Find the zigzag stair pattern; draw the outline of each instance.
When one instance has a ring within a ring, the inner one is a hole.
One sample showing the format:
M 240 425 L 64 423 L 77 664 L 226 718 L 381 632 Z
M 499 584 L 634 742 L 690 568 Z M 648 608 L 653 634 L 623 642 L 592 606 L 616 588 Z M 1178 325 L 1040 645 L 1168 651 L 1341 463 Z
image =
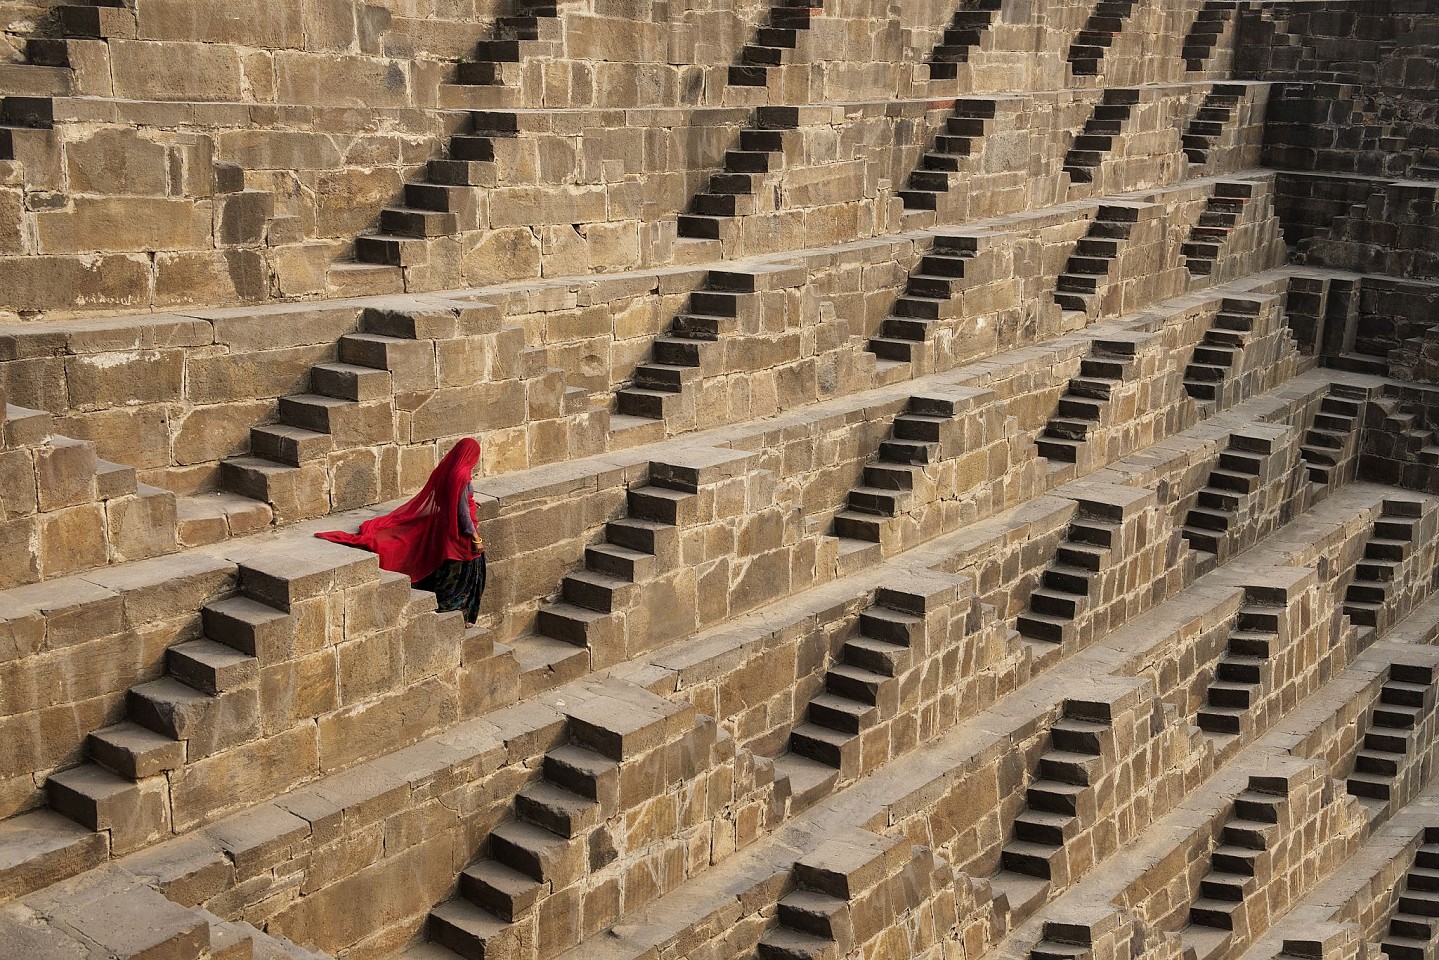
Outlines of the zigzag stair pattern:
M 734 218 L 759 213 L 758 193 L 767 176 L 784 168 L 786 145 L 798 136 L 799 113 L 797 108 L 785 106 L 757 107 L 753 124 L 740 131 L 738 149 L 726 151 L 723 171 L 710 176 L 706 190 L 694 195 L 690 212 L 678 215 L 678 234 L 681 238 L 715 240 L 724 238 L 726 224 Z
M 936 330 L 953 312 L 953 297 L 965 274 L 965 261 L 974 258 L 978 243 L 971 237 L 936 236 L 930 251 L 923 256 L 907 278 L 904 293 L 899 296 L 881 326 L 880 335 L 869 340 L 866 349 L 878 357 L 881 364 L 913 363 L 923 351 L 923 345 L 933 338 Z
M 1260 302 L 1235 298 L 1224 298 L 1211 326 L 1194 350 L 1182 376 L 1185 390 L 1192 398 L 1202 403 L 1213 403 L 1221 399 L 1224 386 L 1239 365 L 1245 347 L 1252 338 L 1262 307 Z
M 1381 688 L 1378 702 L 1370 713 L 1361 748 L 1355 756 L 1353 768 L 1346 780 L 1347 791 L 1353 796 L 1386 802 L 1391 799 L 1395 780 L 1423 745 L 1416 742 L 1416 732 L 1424 716 L 1432 713 L 1435 703 L 1435 670 L 1428 666 L 1394 663 L 1389 668 L 1388 675 Z
M 735 86 L 764 87 L 769 83 L 769 70 L 784 64 L 788 58 L 787 52 L 797 48 L 799 32 L 811 29 L 814 19 L 824 14 L 823 0 L 777 0 L 770 10 L 767 26 L 760 28 L 754 41 L 744 46 L 739 54 L 739 62 L 730 66 L 728 73 L 728 84 Z
M 941 43 L 934 48 L 929 60 L 929 75 L 931 80 L 952 80 L 958 77 L 957 65 L 968 62 L 971 51 L 980 45 L 1002 8 L 1002 0 L 966 0 L 953 15 L 950 23 L 944 30 Z
M 1411 867 L 1404 877 L 1402 889 L 1397 898 L 1395 910 L 1390 916 L 1380 948 L 1390 960 L 1430 960 L 1439 941 L 1439 827 L 1425 827 Z
M 1115 390 L 1137 373 L 1136 343 L 1128 340 L 1095 340 L 1091 355 L 1081 360 L 1080 375 L 1070 380 L 1065 394 L 1060 398 L 1055 416 L 1050 419 L 1036 440 L 1039 454 L 1054 462 L 1079 463 L 1081 450 L 1093 432 L 1103 421 Z
M 1223 253 L 1224 248 L 1242 219 L 1254 187 L 1249 183 L 1217 183 L 1181 251 L 1186 259 L 1186 267 L 1191 276 L 1206 276 L 1212 274 Z
M 1212 736 L 1237 736 L 1244 731 L 1245 721 L 1252 718 L 1251 710 L 1269 689 L 1276 657 L 1280 655 L 1282 642 L 1279 632 L 1283 608 L 1248 601 L 1239 611 L 1236 624 L 1227 641 L 1226 649 L 1216 664 L 1214 678 L 1205 692 L 1205 705 L 1197 712 L 1196 725 Z
M 1267 853 L 1280 834 L 1279 819 L 1287 798 L 1257 791 L 1251 786 L 1235 798 L 1233 813 L 1222 829 L 1218 845 L 1212 850 L 1210 871 L 1200 882 L 1200 895 L 1190 907 L 1189 919 L 1192 924 L 1222 930 L 1234 930 L 1234 914 L 1250 896 L 1257 892 L 1267 871 Z
M 940 195 L 948 192 L 954 182 L 951 175 L 965 171 L 969 160 L 977 155 L 983 140 L 993 126 L 997 105 L 994 100 L 974 99 L 956 99 L 951 115 L 946 119 L 943 132 L 936 135 L 930 149 L 921 157 L 919 168 L 910 173 L 905 188 L 897 192 L 907 210 L 938 211 L 940 204 Z
M 1076 76 L 1094 76 L 1098 74 L 1105 55 L 1122 32 L 1135 7 L 1133 0 L 1101 0 L 1095 6 L 1085 25 L 1069 48 L 1067 58 L 1072 74 Z
M 1051 861 L 1069 839 L 1073 838 L 1083 826 L 1080 818 L 1086 793 L 1104 771 L 1101 738 L 1111 730 L 1108 724 L 1083 715 L 1066 703 L 1065 713 L 1049 729 L 1049 748 L 1041 755 L 1025 794 L 1025 806 L 1013 821 L 1011 838 L 1002 848 L 1000 864 L 1002 869 L 1046 880 L 1053 878 Z
M 1136 208 L 1115 204 L 1101 204 L 1084 237 L 1077 242 L 1074 254 L 1067 261 L 1065 272 L 1057 278 L 1055 301 L 1065 313 L 1081 313 L 1088 315 L 1094 311 L 1123 248 L 1131 236 L 1139 212 Z
M 1374 523 L 1370 538 L 1366 541 L 1363 558 L 1356 566 L 1353 578 L 1346 588 L 1342 609 L 1353 624 L 1377 629 L 1385 624 L 1385 613 L 1393 591 L 1395 579 L 1403 564 L 1413 553 L 1416 547 L 1416 528 L 1420 522 L 1422 505 L 1416 501 L 1385 500 L 1381 515 Z
M 1235 4 L 1230 0 L 1205 0 L 1183 41 L 1181 53 L 1185 60 L 1187 72 L 1199 72 L 1205 69 L 1235 12 Z
M 1092 183 L 1105 157 L 1114 149 L 1115 141 L 1122 137 L 1135 105 L 1139 103 L 1140 93 L 1139 89 L 1110 89 L 1105 91 L 1065 156 L 1062 170 L 1069 175 L 1071 183 Z
M 1247 92 L 1245 86 L 1217 84 L 1208 93 L 1181 136 L 1181 142 L 1187 162 L 1190 166 L 1201 166 L 1206 164 L 1228 125 L 1233 121 L 1235 115 Z

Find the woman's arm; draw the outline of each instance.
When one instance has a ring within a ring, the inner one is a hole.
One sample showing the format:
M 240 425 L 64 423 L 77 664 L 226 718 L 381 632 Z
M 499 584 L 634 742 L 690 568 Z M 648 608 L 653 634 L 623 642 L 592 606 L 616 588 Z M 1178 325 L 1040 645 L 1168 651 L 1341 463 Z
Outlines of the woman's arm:
M 475 525 L 470 506 L 473 500 L 473 492 L 471 483 L 466 483 L 460 493 L 457 508 L 459 527 L 461 534 L 471 540 L 477 551 L 483 549 L 483 542 Z

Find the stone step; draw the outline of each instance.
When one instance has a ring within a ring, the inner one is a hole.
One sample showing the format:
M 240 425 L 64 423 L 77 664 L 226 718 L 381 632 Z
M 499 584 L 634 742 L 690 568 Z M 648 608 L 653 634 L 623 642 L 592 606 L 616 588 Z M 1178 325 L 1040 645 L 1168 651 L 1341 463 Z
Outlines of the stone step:
M 293 622 L 288 614 L 269 605 L 245 596 L 235 596 L 207 604 L 201 609 L 203 629 L 207 638 L 226 645 L 242 653 L 268 662 L 288 647 L 293 629 Z
M 519 930 L 486 910 L 460 897 L 443 903 L 431 910 L 427 924 L 427 931 L 430 939 L 468 960 L 476 960 L 513 955 L 519 948 Z
M 834 666 L 826 673 L 825 682 L 826 688 L 833 693 L 869 705 L 877 705 L 884 690 L 892 686 L 895 682 L 894 678 L 868 670 L 857 665 L 842 663 Z
M 206 638 L 170 646 L 166 652 L 167 669 L 172 677 L 205 694 L 217 695 L 254 682 L 259 678 L 259 660 L 227 645 Z
M 1032 590 L 1029 601 L 1031 611 L 1067 620 L 1073 620 L 1088 607 L 1087 597 L 1041 588 Z
M 1077 636 L 1077 626 L 1072 619 L 1032 611 L 1021 614 L 1016 623 L 1016 628 L 1021 635 L 1030 639 L 1050 643 L 1072 643 Z
M 596 802 L 548 780 L 528 782 L 515 796 L 515 813 L 519 819 L 532 823 L 561 837 L 574 838 L 598 822 L 600 808 Z
M 1416 684 L 1391 678 L 1385 681 L 1379 692 L 1380 701 L 1405 707 L 1423 708 L 1432 701 L 1432 687 L 1424 684 Z
M 1214 870 L 1219 870 L 1231 874 L 1257 876 L 1260 861 L 1265 855 L 1263 851 L 1222 842 L 1214 848 L 1211 857 L 1211 865 Z
M 598 635 L 606 631 L 611 621 L 611 614 L 567 602 L 545 604 L 537 611 L 536 630 L 540 635 L 580 647 L 590 647 Z
M 562 837 L 536 825 L 515 820 L 507 820 L 496 826 L 489 836 L 491 859 L 538 882 L 552 884 L 554 889 L 559 889 L 577 880 L 582 868 L 578 854 L 583 850 Z
M 1013 826 L 1015 839 L 1022 841 L 1059 847 L 1078 834 L 1080 827 L 1077 816 L 1042 810 L 1027 810 L 1016 817 Z
M 180 768 L 185 762 L 185 744 L 134 723 L 127 721 L 89 734 L 87 741 L 87 752 L 91 760 L 121 777 L 132 782 Z
M 857 734 L 879 723 L 878 707 L 851 698 L 830 693 L 822 693 L 815 696 L 808 705 L 807 716 L 810 722 L 842 733 Z
M 318 364 L 311 368 L 311 389 L 319 394 L 356 402 L 387 399 L 393 392 L 391 375 L 388 370 L 355 363 L 335 362 Z
M 545 778 L 560 787 L 576 795 L 599 804 L 602 809 L 613 803 L 617 796 L 619 763 L 583 746 L 570 744 L 555 748 L 546 753 L 543 764 Z
M 1090 784 L 1103 767 L 1103 761 L 1101 757 L 1090 754 L 1051 749 L 1041 755 L 1036 774 L 1042 779 L 1083 786 Z
M 838 957 L 835 942 L 831 939 L 782 927 L 768 930 L 759 940 L 756 949 L 756 956 L 761 960 L 831 960 Z
M 1093 590 L 1095 581 L 1094 571 L 1086 567 L 1072 566 L 1057 562 L 1060 558 L 1056 557 L 1056 562 L 1051 564 L 1042 574 L 1041 582 L 1046 590 L 1080 596 L 1089 596 Z
M 459 880 L 461 896 L 506 922 L 516 922 L 531 913 L 540 899 L 550 891 L 550 885 L 494 860 L 482 860 L 468 866 L 461 872 Z
M 784 927 L 817 937 L 834 940 L 845 931 L 848 919 L 845 915 L 849 908 L 849 902 L 841 898 L 814 890 L 798 889 L 784 896 L 778 903 L 778 918 Z
M 621 581 L 636 582 L 650 579 L 656 574 L 657 558 L 653 554 L 612 543 L 601 543 L 587 547 L 585 551 L 586 566 L 589 570 Z
M 172 677 L 166 677 L 159 680 L 133 687 L 128 691 L 127 705 L 130 716 L 137 723 L 155 732 L 176 740 L 185 740 L 196 727 L 202 723 L 216 704 L 216 698 L 204 693 Z
M 1197 725 L 1206 732 L 1218 735 L 1236 735 L 1242 732 L 1244 719 L 1249 715 L 1246 708 L 1227 707 L 1211 705 L 1200 709 L 1196 718 Z
M 1232 903 L 1239 903 L 1246 899 L 1248 895 L 1256 890 L 1258 886 L 1257 879 L 1253 876 L 1220 872 L 1212 872 L 1200 880 L 1200 898 Z
M 678 526 L 690 520 L 690 513 L 699 501 L 695 494 L 652 485 L 641 488 L 629 490 L 627 494 L 628 512 L 631 517 Z
M 924 620 L 912 614 L 882 606 L 871 606 L 860 613 L 860 630 L 863 637 L 870 638 L 908 648 L 924 628 Z
M 135 783 L 94 763 L 87 763 L 71 769 L 51 774 L 45 781 L 47 799 L 51 808 L 91 830 L 107 830 L 114 826 L 123 826 L 134 816 L 139 789 Z
M 1234 930 L 1234 914 L 1243 904 L 1233 902 L 1201 897 L 1191 905 L 1189 916 L 1191 924 L 1225 930 Z
M 1390 798 L 1392 789 L 1392 780 L 1387 776 L 1354 772 L 1346 779 L 1346 788 L 1348 793 L 1352 795 L 1382 801 L 1386 801 Z
M 806 722 L 798 725 L 790 732 L 789 746 L 793 752 L 838 770 L 846 771 L 855 769 L 858 765 L 860 740 L 856 735 L 839 731 L 813 723 Z
M 1080 720 L 1065 716 L 1050 727 L 1051 742 L 1056 749 L 1069 753 L 1088 753 L 1097 756 L 1102 752 L 1103 737 L 1110 731 L 1109 725 L 1093 721 Z
M 908 667 L 910 660 L 909 647 L 866 636 L 852 637 L 844 643 L 843 654 L 846 662 L 874 673 L 892 677 L 897 676 Z
M 1029 876 L 1047 879 L 1051 877 L 1051 860 L 1061 852 L 1062 848 L 1049 845 L 1016 840 L 1008 843 L 1003 847 L 1001 855 L 1001 867 L 1006 870 Z

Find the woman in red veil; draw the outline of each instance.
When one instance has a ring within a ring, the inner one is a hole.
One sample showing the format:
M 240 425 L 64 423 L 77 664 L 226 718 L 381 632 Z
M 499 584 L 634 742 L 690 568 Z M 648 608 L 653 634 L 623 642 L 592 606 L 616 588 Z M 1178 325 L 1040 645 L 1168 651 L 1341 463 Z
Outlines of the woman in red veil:
M 390 513 L 367 521 L 354 534 L 336 531 L 317 533 L 317 537 L 338 543 L 359 547 L 378 554 L 381 568 L 407 574 L 416 588 L 435 592 L 439 611 L 463 610 L 466 623 L 475 623 L 486 577 L 483 542 L 476 529 L 477 513 L 470 478 L 481 457 L 480 443 L 465 437 L 440 461 L 421 490 L 409 501 Z

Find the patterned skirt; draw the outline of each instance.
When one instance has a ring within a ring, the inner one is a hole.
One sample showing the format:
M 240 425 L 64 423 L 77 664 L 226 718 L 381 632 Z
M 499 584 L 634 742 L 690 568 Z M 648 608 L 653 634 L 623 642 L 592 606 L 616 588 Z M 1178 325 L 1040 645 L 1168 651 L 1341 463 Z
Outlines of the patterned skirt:
M 482 554 L 474 560 L 468 561 L 446 560 L 432 573 L 414 584 L 415 588 L 436 593 L 438 612 L 462 610 L 466 624 L 473 624 L 477 619 L 482 595 L 486 584 L 486 557 Z

